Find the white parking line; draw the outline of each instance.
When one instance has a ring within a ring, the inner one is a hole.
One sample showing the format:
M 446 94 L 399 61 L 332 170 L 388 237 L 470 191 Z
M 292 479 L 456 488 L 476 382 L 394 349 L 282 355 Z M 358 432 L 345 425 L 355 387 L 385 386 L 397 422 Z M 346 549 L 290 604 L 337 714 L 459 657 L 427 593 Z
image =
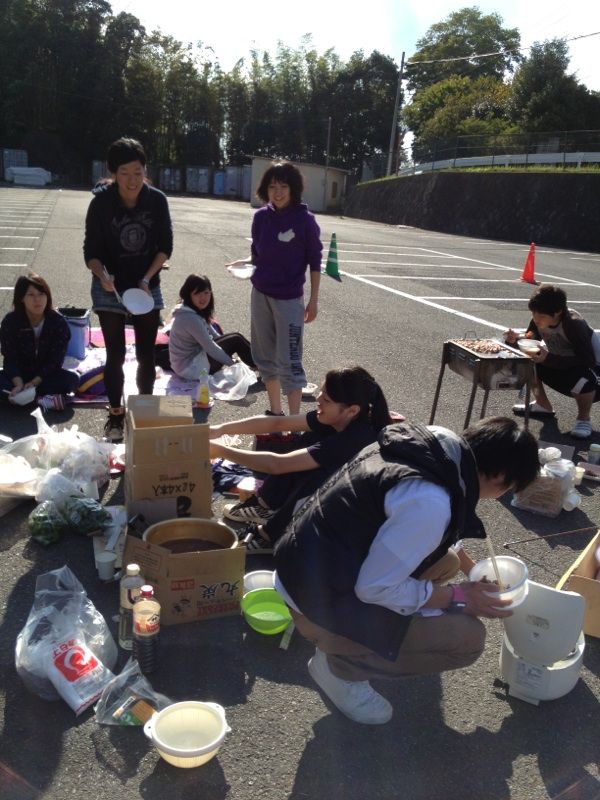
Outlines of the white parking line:
M 456 310 L 432 301 L 423 299 L 419 297 L 393 288 L 369 279 L 350 273 L 340 271 L 340 274 L 344 276 L 396 295 L 436 309 L 441 310 L 456 316 L 496 330 L 506 330 L 506 324 L 502 325 L 490 322 L 481 318 Z
M 16 263 L 0 263 L 0 267 L 13 267 L 24 268 L 30 266 L 29 264 L 25 263 L 26 264 Z
M 0 246 L 0 250 L 19 251 L 34 251 L 35 248 L 31 247 L 10 247 Z
M 27 240 L 35 239 L 39 239 L 40 237 L 39 236 L 29 235 L 0 235 L 0 239 L 29 239 Z
M 430 276 L 398 275 L 362 274 L 357 277 L 377 278 L 389 280 L 428 281 L 432 281 L 469 282 L 502 283 L 509 283 L 514 284 L 518 282 L 518 279 L 473 278 L 469 277 L 450 277 Z M 569 280 L 564 282 L 554 281 L 554 285 L 574 286 L 573 282 Z M 581 286 L 590 286 L 594 287 L 595 285 L 582 282 L 578 282 L 574 285 Z
M 419 296 L 420 299 L 433 300 L 465 301 L 486 302 L 508 302 L 513 303 L 517 302 L 528 303 L 530 298 L 493 297 L 481 297 L 449 296 Z M 570 297 L 568 301 L 569 306 L 578 304 L 583 305 L 596 304 L 600 305 L 600 301 L 590 300 L 572 300 Z

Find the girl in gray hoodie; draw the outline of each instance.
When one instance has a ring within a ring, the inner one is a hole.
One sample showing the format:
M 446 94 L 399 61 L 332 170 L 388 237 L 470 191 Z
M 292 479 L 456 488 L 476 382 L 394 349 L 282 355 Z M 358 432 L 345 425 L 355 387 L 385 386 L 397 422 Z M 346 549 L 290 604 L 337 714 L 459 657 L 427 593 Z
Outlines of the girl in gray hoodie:
M 256 368 L 252 357 L 248 340 L 240 333 L 223 334 L 222 329 L 213 319 L 214 305 L 214 298 L 210 281 L 207 276 L 191 274 L 186 279 L 179 292 L 182 304 L 175 309 L 169 336 L 169 357 L 171 368 L 179 377 L 189 380 L 198 380 L 203 370 L 212 374 L 222 367 L 233 364 L 232 355 L 237 354 L 242 361 L 252 368 Z

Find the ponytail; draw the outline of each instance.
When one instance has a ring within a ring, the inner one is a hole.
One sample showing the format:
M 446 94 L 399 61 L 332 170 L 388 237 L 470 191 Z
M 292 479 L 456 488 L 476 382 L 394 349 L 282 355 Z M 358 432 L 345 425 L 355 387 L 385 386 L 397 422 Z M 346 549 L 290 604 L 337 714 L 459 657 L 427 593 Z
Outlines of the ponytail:
M 368 422 L 376 433 L 391 422 L 388 405 L 384 394 L 380 386 L 369 372 L 358 365 L 340 369 L 330 370 L 325 377 L 325 389 L 330 398 L 335 402 L 347 405 L 358 405 L 360 409 L 357 419 Z

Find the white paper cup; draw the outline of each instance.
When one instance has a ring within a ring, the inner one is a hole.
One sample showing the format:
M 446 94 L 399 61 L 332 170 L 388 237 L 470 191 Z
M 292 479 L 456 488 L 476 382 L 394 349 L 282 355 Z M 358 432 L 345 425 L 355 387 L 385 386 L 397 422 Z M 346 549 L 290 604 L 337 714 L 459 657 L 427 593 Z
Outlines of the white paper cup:
M 98 575 L 101 580 L 108 581 L 113 579 L 115 571 L 116 560 L 117 558 L 116 553 L 106 550 L 97 553 L 95 558 Z

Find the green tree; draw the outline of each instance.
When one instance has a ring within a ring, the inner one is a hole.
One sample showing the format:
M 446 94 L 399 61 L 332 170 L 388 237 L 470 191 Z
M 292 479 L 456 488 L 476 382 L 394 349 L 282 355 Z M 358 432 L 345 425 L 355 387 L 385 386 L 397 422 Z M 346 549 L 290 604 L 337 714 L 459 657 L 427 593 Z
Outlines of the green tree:
M 417 41 L 417 50 L 409 60 L 407 72 L 409 90 L 418 92 L 440 81 L 455 75 L 468 76 L 474 79 L 481 77 L 493 77 L 502 80 L 506 72 L 511 72 L 520 60 L 520 36 L 517 29 L 503 28 L 502 17 L 495 13 L 485 15 L 476 7 L 465 7 L 450 14 L 446 19 L 431 26 L 423 38 Z M 494 57 L 456 61 L 443 61 L 439 63 L 419 63 L 436 61 L 443 59 L 461 58 L 488 53 L 499 53 Z
M 473 80 L 464 76 L 453 76 L 424 89 L 416 94 L 410 104 L 404 109 L 403 118 L 406 124 L 414 132 L 413 153 L 415 160 L 422 160 L 429 157 L 433 147 L 437 146 L 439 158 L 448 158 L 454 151 L 456 137 L 460 135 L 481 135 L 486 136 L 506 132 L 509 128 L 508 109 L 510 98 L 510 88 L 495 77 L 483 77 Z M 461 152 L 461 156 L 475 153 Z
M 568 44 L 561 38 L 533 44 L 528 57 L 518 70 L 512 83 L 511 117 L 518 129 L 524 132 L 535 132 L 600 128 L 600 98 L 597 93 L 592 93 L 571 74 L 566 73 L 569 65 Z

